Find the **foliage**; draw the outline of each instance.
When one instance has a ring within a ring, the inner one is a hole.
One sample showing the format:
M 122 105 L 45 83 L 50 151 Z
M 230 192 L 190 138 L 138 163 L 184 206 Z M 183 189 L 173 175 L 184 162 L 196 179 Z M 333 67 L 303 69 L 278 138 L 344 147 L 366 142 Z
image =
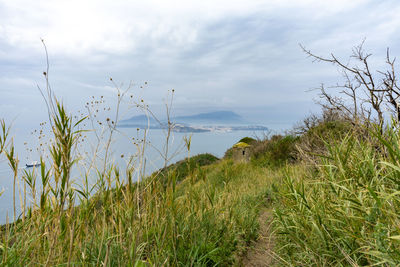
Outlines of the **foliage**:
M 387 129 L 383 135 L 378 127 L 372 134 L 380 141 L 382 146 L 389 153 L 382 153 L 367 140 L 361 140 L 349 132 L 344 139 L 332 139 L 338 141 L 326 143 L 327 153 L 313 169 L 308 168 L 300 172 L 288 172 L 280 193 L 279 203 L 275 211 L 275 227 L 280 248 L 278 251 L 281 257 L 292 265 L 303 266 L 315 265 L 320 266 L 336 266 L 383 265 L 394 266 L 399 264 L 400 260 L 399 225 L 400 221 L 399 182 L 399 163 L 400 155 L 399 144 L 400 140 L 398 132 L 392 129 Z
M 349 134 L 353 134 L 359 138 L 365 137 L 364 130 L 359 128 L 355 128 L 352 123 L 342 118 L 335 116 L 329 116 L 327 117 L 323 116 L 322 118 L 318 118 L 310 127 L 299 136 L 299 142 L 296 144 L 298 152 L 298 156 L 303 160 L 315 162 L 320 155 L 325 155 L 328 151 L 327 147 L 327 143 L 335 142 L 344 138 Z
M 243 138 L 244 142 L 239 141 L 239 142 L 225 152 L 224 158 L 231 159 L 233 154 L 233 150 L 237 145 L 242 146 L 246 146 L 249 144 L 252 162 L 259 167 L 276 167 L 281 166 L 289 162 L 293 163 L 297 159 L 296 144 L 299 138 L 295 136 L 290 135 L 284 136 L 278 135 L 274 135 L 269 138 L 268 137 L 263 140 L 257 140 L 247 137 Z
M 250 145 L 244 142 L 240 142 L 236 143 L 233 147 L 234 148 L 245 148 L 250 146 Z
M 235 144 L 234 144 L 232 148 L 230 148 L 225 152 L 224 157 L 224 158 L 229 159 L 231 159 L 233 155 L 233 148 L 239 144 L 244 147 L 247 145 L 245 144 L 252 146 L 250 145 L 255 145 L 253 144 L 257 143 L 257 140 L 250 137 L 245 137 L 241 139 Z
M 299 138 L 295 136 L 290 135 L 284 136 L 279 135 L 275 135 L 270 138 L 260 141 L 253 143 L 252 150 L 252 160 L 254 164 L 261 166 L 281 166 L 287 163 L 293 162 L 297 159 L 296 152 L 296 144 Z
M 251 145 L 257 141 L 256 139 L 249 137 L 245 137 L 241 139 L 240 139 L 238 143 L 242 142 L 247 144 Z
M 208 153 L 200 154 L 191 157 L 187 159 L 182 160 L 170 165 L 167 167 L 153 173 L 152 176 L 157 177 L 165 186 L 168 180 L 168 176 L 174 175 L 176 182 L 180 182 L 186 177 L 191 174 L 202 166 L 206 166 L 214 163 L 219 160 L 218 158 L 213 155 Z

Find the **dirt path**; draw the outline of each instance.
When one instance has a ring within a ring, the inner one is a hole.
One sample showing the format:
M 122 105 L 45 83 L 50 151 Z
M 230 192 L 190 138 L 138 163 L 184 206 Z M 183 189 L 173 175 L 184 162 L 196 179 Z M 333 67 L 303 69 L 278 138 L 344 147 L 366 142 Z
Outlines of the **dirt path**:
M 254 242 L 253 246 L 247 252 L 244 256 L 241 262 L 242 266 L 258 266 L 256 267 L 272 266 L 274 262 L 273 257 L 272 251 L 273 247 L 273 239 L 271 236 L 272 210 L 267 209 L 260 211 L 259 222 L 260 226 L 259 233 L 259 237 Z

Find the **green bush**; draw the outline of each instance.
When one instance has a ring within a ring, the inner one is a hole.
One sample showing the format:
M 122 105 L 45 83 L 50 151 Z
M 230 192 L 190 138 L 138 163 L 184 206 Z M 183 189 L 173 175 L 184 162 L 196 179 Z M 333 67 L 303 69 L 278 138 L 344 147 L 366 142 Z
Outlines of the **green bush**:
M 173 175 L 176 182 L 180 182 L 192 172 L 200 167 L 209 165 L 214 163 L 219 160 L 218 158 L 213 155 L 208 153 L 200 154 L 191 157 L 187 159 L 182 160 L 170 165 L 164 169 L 162 169 L 153 173 L 152 176 L 157 176 L 165 186 L 168 182 L 168 176 Z
M 241 139 L 238 143 L 244 143 L 250 145 L 251 155 L 251 159 L 254 164 L 264 167 L 269 166 L 280 166 L 288 162 L 294 162 L 297 158 L 295 145 L 299 138 L 295 136 L 289 135 L 285 136 L 277 135 L 273 135 L 268 139 L 260 140 L 256 140 L 249 137 L 245 137 Z M 224 158 L 228 159 L 232 158 L 233 152 L 233 148 L 229 148 L 225 153 Z
M 238 143 L 242 142 L 245 143 L 249 144 L 250 145 L 256 142 L 257 142 L 257 140 L 253 138 L 249 137 L 245 137 L 241 139 L 240 139 Z
M 281 166 L 282 164 L 294 162 L 297 158 L 296 151 L 296 144 L 299 138 L 291 135 L 283 136 L 279 135 L 275 135 L 268 139 L 254 143 L 253 142 L 252 149 L 252 162 L 257 165 L 264 166 Z

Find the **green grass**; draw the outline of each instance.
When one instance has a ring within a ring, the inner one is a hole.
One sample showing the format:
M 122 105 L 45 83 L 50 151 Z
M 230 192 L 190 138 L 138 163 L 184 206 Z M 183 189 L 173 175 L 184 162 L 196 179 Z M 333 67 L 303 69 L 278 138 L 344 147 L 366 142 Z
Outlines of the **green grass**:
M 229 149 L 224 159 L 219 159 L 209 154 L 196 155 L 171 165 L 146 177 L 140 176 L 140 182 L 133 183 L 134 165 L 130 165 L 123 171 L 105 159 L 97 168 L 97 182 L 95 188 L 75 188 L 70 178 L 71 168 L 80 161 L 73 152 L 73 147 L 79 142 L 82 131 L 79 127 L 81 121 L 74 122 L 62 105 L 55 100 L 52 118 L 54 141 L 49 147 L 51 158 L 49 165 L 42 162 L 39 174 L 27 172 L 22 174 L 22 180 L 18 180 L 18 158 L 10 141 L 5 123 L 1 122 L 0 147 L 14 173 L 14 184 L 24 184 L 21 199 L 33 198 L 33 206 L 23 206 L 19 221 L 2 226 L 0 233 L 0 257 L 2 266 L 147 266 L 231 266 L 240 264 L 242 255 L 257 238 L 259 226 L 258 218 L 260 210 L 266 207 L 274 209 L 273 227 L 275 264 L 282 266 L 397 266 L 400 262 L 400 136 L 396 127 L 389 127 L 383 132 L 368 129 L 353 131 L 346 122 L 322 122 L 300 136 L 273 136 L 264 140 L 241 139 L 251 146 L 252 160 L 248 163 L 238 163 L 229 158 Z M 186 145 L 190 149 L 190 138 Z M 111 133 L 116 128 L 112 124 Z
M 293 169 L 288 172 L 279 193 L 279 200 L 276 205 L 275 214 L 275 229 L 279 244 L 278 254 L 287 262 L 295 266 L 370 266 L 374 265 L 397 266 L 400 262 L 400 207 L 399 166 L 400 162 L 399 143 L 400 139 L 398 133 L 388 129 L 383 137 L 379 132 L 370 133 L 382 143 L 380 147 L 373 146 L 368 140 L 362 140 L 350 132 L 342 139 L 326 145 L 327 152 L 314 167 L 310 168 Z
M 161 181 L 166 185 L 168 181 L 168 175 L 174 175 L 176 182 L 180 182 L 189 175 L 200 168 L 214 163 L 218 161 L 219 159 L 213 155 L 208 153 L 203 153 L 205 154 L 200 154 L 193 156 L 188 159 L 184 159 L 159 170 L 153 173 L 152 176 Z
M 75 209 L 65 211 L 66 216 L 62 217 L 49 207 L 44 210 L 36 211 L 33 216 L 25 218 L 25 222 L 10 227 L 10 232 L 3 238 L 1 254 L 2 263 L 11 265 L 48 264 L 52 266 L 59 264 L 73 264 L 78 262 L 85 265 L 125 266 L 140 260 L 157 266 L 164 264 L 175 266 L 201 265 L 208 266 L 229 266 L 238 261 L 235 256 L 245 249 L 249 241 L 255 238 L 258 230 L 257 218 L 259 209 L 268 202 L 269 192 L 266 185 L 272 181 L 272 177 L 266 177 L 264 171 L 247 164 L 235 164 L 230 161 L 222 161 L 211 166 L 192 172 L 191 176 L 183 180 L 181 184 L 170 183 L 167 187 L 155 179 L 143 180 L 138 197 L 135 188 L 131 192 L 124 188 L 114 188 L 112 195 L 108 190 L 99 195 L 102 201 L 99 207 L 97 201 L 88 200 Z
M 280 168 L 288 163 L 292 163 L 296 161 L 297 157 L 296 143 L 298 142 L 299 137 L 294 136 L 290 135 L 284 136 L 275 135 L 269 139 L 261 140 L 256 143 L 253 143 L 252 150 L 252 162 L 256 165 L 263 167 L 268 167 L 272 168 L 276 167 Z
M 229 266 L 240 261 L 239 255 L 246 249 L 250 241 L 256 238 L 259 225 L 257 219 L 260 208 L 268 204 L 270 191 L 268 185 L 273 181 L 275 172 L 265 175 L 269 170 L 254 167 L 249 164 L 237 164 L 230 160 L 220 160 L 209 154 L 198 155 L 172 165 L 136 183 L 131 182 L 132 168 L 127 168 L 125 178 L 117 166 L 105 163 L 97 169 L 98 180 L 94 192 L 86 187 L 74 188 L 70 179 L 71 168 L 79 160 L 73 156 L 72 148 L 80 138 L 81 130 L 77 129 L 79 123 L 74 123 L 60 103 L 56 102 L 56 108 L 52 114 L 54 137 L 56 141 L 50 145 L 51 159 L 50 166 L 42 162 L 39 175 L 25 171 L 22 182 L 26 185 L 22 197 L 35 199 L 37 191 L 39 197 L 32 207 L 25 206 L 21 219 L 14 223 L 3 226 L 0 237 L 0 252 L 1 266 L 62 266 L 67 265 L 100 266 L 133 266 L 142 264 L 177 266 Z M 17 159 L 13 152 L 13 146 L 9 145 L 1 151 L 8 156 L 11 166 L 17 170 Z M 5 131 L 0 141 L 5 144 L 7 136 Z M 79 206 L 74 206 L 75 200 L 79 200 Z M 42 188 L 36 188 L 40 182 Z

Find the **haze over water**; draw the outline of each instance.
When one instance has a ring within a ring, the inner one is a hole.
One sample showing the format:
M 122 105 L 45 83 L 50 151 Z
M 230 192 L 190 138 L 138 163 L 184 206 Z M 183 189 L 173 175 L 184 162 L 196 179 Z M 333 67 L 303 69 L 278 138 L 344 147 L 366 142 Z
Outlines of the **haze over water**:
M 202 153 L 210 153 L 220 158 L 224 155 L 225 151 L 243 137 L 248 136 L 262 138 L 265 133 L 252 131 L 233 131 L 229 132 L 214 132 L 192 133 L 173 133 L 170 139 L 169 155 L 176 155 L 170 159 L 168 165 L 187 157 L 188 153 L 184 145 L 183 138 L 191 136 L 191 145 L 190 154 L 191 156 Z M 162 167 L 165 161 L 158 152 L 164 150 L 166 137 L 164 130 L 154 129 L 150 129 L 147 135 L 150 144 L 146 146 L 146 150 L 145 154 L 146 160 L 146 164 L 145 171 L 147 175 Z M 4 190 L 3 195 L 0 196 L 0 224 L 6 223 L 7 214 L 12 220 L 13 191 L 13 178 L 12 173 L 7 163 L 3 157 L 0 163 L 0 190 Z M 112 145 L 113 158 L 120 168 L 121 174 L 124 174 L 124 170 L 126 166 L 126 160 L 132 155 L 136 153 L 136 148 L 127 137 L 132 137 L 137 135 L 137 128 L 123 128 L 124 136 L 118 135 Z M 34 139 L 29 133 L 24 136 L 22 134 L 14 137 L 17 155 L 20 160 L 20 168 L 26 167 L 24 165 L 35 160 L 40 160 L 39 154 L 35 152 L 36 148 L 32 147 L 32 152 L 30 152 L 30 148 L 26 149 L 23 143 L 27 141 L 31 145 L 35 144 Z M 82 177 L 76 168 L 71 177 L 74 182 L 74 187 L 79 187 L 82 183 Z M 21 212 L 19 195 L 18 192 L 16 197 L 17 209 L 17 214 Z M 80 148 L 81 151 L 91 151 L 90 147 L 87 142 L 85 146 Z M 38 175 L 36 185 L 40 194 L 40 178 Z M 19 177 L 21 190 L 23 189 L 21 178 L 22 170 L 21 168 Z M 94 183 L 95 178 L 91 177 L 90 182 Z M 30 200 L 28 191 L 27 203 Z M 120 155 L 124 155 L 123 159 Z M 40 171 L 37 168 L 36 172 Z

